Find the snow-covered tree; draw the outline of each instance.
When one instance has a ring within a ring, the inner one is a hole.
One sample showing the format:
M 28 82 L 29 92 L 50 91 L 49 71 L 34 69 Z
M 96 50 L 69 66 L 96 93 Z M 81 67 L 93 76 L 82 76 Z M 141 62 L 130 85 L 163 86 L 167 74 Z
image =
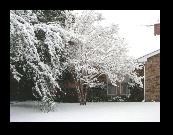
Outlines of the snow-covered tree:
M 72 11 L 70 10 L 33 10 L 33 11 L 36 15 L 39 22 L 46 23 L 52 22 L 56 23 L 55 22 L 59 24 L 63 27 L 65 27 L 65 23 L 69 16 L 69 14 L 72 18 L 73 23 L 74 22 L 74 18 L 73 15 L 68 11 Z
M 89 86 L 89 84 L 95 82 L 100 75 L 105 74 L 108 76 L 111 82 L 115 86 L 117 81 L 120 82 L 124 80 L 124 77 L 127 73 L 134 81 L 142 86 L 141 77 L 138 77 L 134 70 L 140 68 L 138 64 L 134 62 L 134 59 L 128 55 L 128 47 L 123 38 L 119 37 L 118 32 L 118 25 L 112 24 L 108 27 L 104 27 L 98 24 L 103 20 L 103 16 L 99 13 L 95 13 L 94 11 L 85 11 L 80 15 L 76 14 L 75 19 L 75 23 L 65 29 L 74 34 L 78 39 L 80 38 L 82 42 L 78 43 L 79 44 L 72 42 L 71 45 L 72 47 L 68 49 L 69 54 L 68 61 L 69 65 L 71 66 L 70 69 L 73 75 L 74 79 L 76 83 L 76 87 L 78 92 L 79 98 L 81 104 L 86 104 L 87 89 Z
M 15 79 L 20 83 L 20 79 L 24 78 L 32 82 L 32 86 L 33 95 L 38 98 L 42 99 L 43 106 L 46 103 L 53 103 L 56 93 L 57 89 L 61 89 L 58 83 L 59 76 L 61 76 L 63 70 L 65 70 L 67 66 L 66 60 L 64 60 L 67 54 L 66 47 L 70 41 L 70 39 L 76 39 L 67 32 L 57 23 L 52 22 L 50 23 L 43 23 L 38 21 L 37 16 L 33 11 L 29 10 L 11 10 L 10 13 L 10 71 Z

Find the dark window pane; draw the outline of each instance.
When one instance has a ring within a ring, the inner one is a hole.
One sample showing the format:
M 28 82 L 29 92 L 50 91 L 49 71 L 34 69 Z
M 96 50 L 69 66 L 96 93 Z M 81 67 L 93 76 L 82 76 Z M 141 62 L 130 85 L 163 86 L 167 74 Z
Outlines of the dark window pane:
M 116 94 L 116 87 L 111 84 L 108 84 L 108 94 Z
M 129 92 L 128 87 L 128 83 L 121 83 L 121 94 L 128 94 L 129 93 L 128 90 Z

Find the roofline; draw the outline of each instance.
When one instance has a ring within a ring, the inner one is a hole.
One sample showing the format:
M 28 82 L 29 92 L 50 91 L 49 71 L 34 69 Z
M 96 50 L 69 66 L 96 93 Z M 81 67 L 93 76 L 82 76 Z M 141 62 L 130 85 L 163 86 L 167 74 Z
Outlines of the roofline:
M 148 55 L 160 50 L 160 49 L 157 50 L 152 52 L 140 57 L 135 60 L 137 60 Z

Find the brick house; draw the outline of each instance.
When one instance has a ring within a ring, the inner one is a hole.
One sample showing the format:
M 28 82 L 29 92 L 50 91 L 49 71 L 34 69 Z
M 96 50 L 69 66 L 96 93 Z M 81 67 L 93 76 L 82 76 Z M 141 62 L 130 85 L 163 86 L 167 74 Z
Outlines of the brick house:
M 160 102 L 160 50 L 161 49 L 157 50 L 141 57 L 137 59 L 137 62 L 143 63 L 144 65 L 144 94 L 145 92 L 144 97 L 145 101 L 149 102 L 153 101 Z
M 144 64 L 144 68 L 141 70 L 135 72 L 137 72 L 139 76 L 144 76 L 144 80 L 142 80 L 142 82 L 144 85 L 143 91 L 142 94 L 142 100 L 139 101 L 142 101 L 143 99 L 147 102 L 156 101 L 156 102 L 160 102 L 160 49 L 155 51 L 136 59 L 137 62 Z M 105 75 L 103 75 L 98 78 L 99 83 L 103 83 L 107 85 L 106 86 L 104 90 L 99 88 L 94 88 L 90 91 L 88 91 L 88 100 L 86 101 L 90 101 L 90 97 L 94 97 L 99 99 L 93 99 L 96 101 L 108 101 L 112 100 L 112 102 L 115 97 L 121 97 L 121 99 L 123 99 L 133 92 L 129 89 L 128 84 L 129 81 L 130 83 L 130 80 L 128 76 L 125 76 L 125 77 L 124 81 L 120 82 L 117 82 L 117 86 L 113 86 L 110 81 L 110 79 Z M 65 80 L 68 82 L 66 83 L 61 83 L 63 84 L 62 88 L 64 89 L 66 93 L 70 93 L 65 96 L 67 100 L 65 101 L 69 102 L 73 101 L 77 102 L 78 98 L 77 96 L 75 84 L 72 78 L 68 79 L 70 80 Z

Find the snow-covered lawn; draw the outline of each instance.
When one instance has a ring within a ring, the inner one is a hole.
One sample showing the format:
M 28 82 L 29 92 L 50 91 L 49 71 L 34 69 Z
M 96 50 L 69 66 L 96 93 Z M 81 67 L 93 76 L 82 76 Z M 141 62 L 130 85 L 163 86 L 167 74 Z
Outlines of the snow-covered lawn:
M 160 122 L 160 102 L 144 102 L 146 103 L 138 102 L 93 102 L 95 103 L 88 102 L 87 105 L 79 105 L 79 103 L 56 103 L 56 107 L 54 112 L 52 111 L 48 113 L 44 113 L 39 110 L 37 106 L 38 103 L 35 101 L 28 101 L 26 102 L 11 102 L 10 107 L 10 122 Z

